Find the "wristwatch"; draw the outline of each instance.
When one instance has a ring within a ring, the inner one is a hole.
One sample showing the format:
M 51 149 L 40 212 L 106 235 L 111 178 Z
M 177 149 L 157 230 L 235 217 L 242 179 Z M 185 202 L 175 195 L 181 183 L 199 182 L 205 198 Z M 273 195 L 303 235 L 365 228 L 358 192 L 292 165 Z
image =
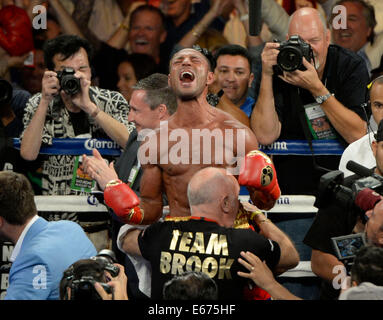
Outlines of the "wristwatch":
M 321 104 L 325 102 L 326 100 L 332 96 L 334 95 L 330 93 L 325 94 L 327 95 L 316 96 L 315 99 L 318 104 Z

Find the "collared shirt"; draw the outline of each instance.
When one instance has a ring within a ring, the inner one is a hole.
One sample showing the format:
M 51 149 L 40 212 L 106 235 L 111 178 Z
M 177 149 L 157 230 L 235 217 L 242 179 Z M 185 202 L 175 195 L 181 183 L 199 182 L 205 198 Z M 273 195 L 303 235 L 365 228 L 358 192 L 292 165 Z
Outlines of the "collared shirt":
M 365 61 L 368 72 L 371 77 L 371 75 L 372 66 L 370 60 L 365 51 L 366 49 L 367 44 L 361 48 L 357 53 L 361 58 Z
M 240 107 L 240 108 L 250 119 L 251 115 L 255 102 L 255 100 L 251 97 L 247 97 L 245 101 Z
M 15 261 L 19 253 L 25 236 L 30 228 L 33 224 L 39 217 L 38 215 L 35 215 L 29 222 L 24 229 L 21 234 L 17 241 L 12 253 L 11 258 L 10 256 L 10 261 L 13 262 Z

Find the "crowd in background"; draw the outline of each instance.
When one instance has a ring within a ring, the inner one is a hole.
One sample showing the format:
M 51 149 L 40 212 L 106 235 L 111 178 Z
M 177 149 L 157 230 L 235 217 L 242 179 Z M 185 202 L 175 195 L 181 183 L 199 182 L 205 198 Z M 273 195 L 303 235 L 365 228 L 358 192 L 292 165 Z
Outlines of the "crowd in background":
M 345 0 L 263 0 L 261 6 L 262 27 L 258 35 L 250 34 L 248 0 L 48 0 L 0 0 L 0 86 L 7 88 L 4 80 L 12 86 L 11 98 L 0 96 L 0 170 L 20 173 L 27 177 L 35 195 L 85 195 L 90 193 L 73 187 L 74 168 L 79 158 L 71 155 L 45 155 L 38 152 L 42 146 L 51 145 L 54 138 L 105 138 L 114 140 L 124 152 L 114 168 L 113 162 L 118 157 L 102 157 L 97 151 L 93 152 L 93 160 L 84 160 L 87 173 L 102 192 L 111 180 L 123 180 L 139 195 L 142 168 L 135 155 L 130 165 L 129 155 L 138 153 L 137 137 L 142 129 L 155 129 L 176 112 L 176 97 L 163 90 L 171 82 L 164 75 L 171 74 L 173 54 L 194 46 L 213 61 L 209 64 L 214 77 L 208 84 L 207 102 L 212 107 L 226 112 L 249 130 L 259 144 L 268 145 L 279 139 L 308 139 L 305 130 L 297 129 L 301 124 L 299 111 L 292 108 L 287 115 L 286 106 L 295 98 L 307 107 L 313 98 L 321 105 L 327 102 L 327 123 L 312 121 L 310 130 L 316 134 L 326 134 L 325 138 L 337 139 L 346 151 L 344 155 L 316 157 L 282 156 L 272 157 L 282 194 L 318 196 L 318 184 L 324 170 L 315 171 L 321 166 L 333 171 L 339 168 L 347 174 L 345 162 L 353 159 L 369 168 L 377 167 L 375 173 L 381 176 L 379 144 L 383 139 L 382 109 L 383 105 L 383 4 L 380 0 L 363 1 Z M 315 27 L 323 23 L 324 38 L 309 37 L 307 41 L 313 48 L 313 58 L 319 64 L 310 69 L 311 60 L 302 70 L 312 71 L 310 78 L 291 78 L 283 72 L 277 77 L 274 69 L 279 43 L 292 35 L 305 32 L 293 13 L 303 8 L 312 8 L 319 12 Z M 340 208 L 319 209 L 317 220 L 303 241 L 313 249 L 312 271 L 328 284 L 334 277 L 329 270 L 337 264 L 326 241 L 335 236 L 364 230 L 354 216 L 338 219 L 347 226 L 323 230 L 329 215 Z M 341 294 L 341 299 L 352 299 L 353 294 L 359 298 L 366 291 L 369 299 L 382 298 L 380 272 L 372 273 L 382 256 L 380 234 L 383 224 L 383 213 L 381 222 L 377 221 L 377 230 L 372 231 L 371 217 L 367 236 L 375 247 L 362 252 L 356 258 L 351 278 L 355 286 L 354 291 Z M 113 250 L 120 272 L 118 276 L 108 274 L 109 285 L 115 289 L 115 297 L 122 299 L 146 297 L 138 283 L 138 266 L 134 259 L 126 260 L 119 232 L 124 221 L 119 220 L 112 207 L 108 233 L 109 248 Z M 242 271 L 242 277 L 250 279 L 267 293 L 265 298 L 284 299 L 299 299 L 276 282 L 270 270 L 279 266 L 272 253 L 264 255 L 267 265 L 249 252 L 241 253 L 242 263 L 248 274 Z M 203 274 L 184 275 L 164 285 L 168 300 L 183 295 L 195 299 L 199 288 L 207 288 L 199 298 L 210 299 L 223 298 L 215 285 Z M 73 95 L 58 90 L 57 70 L 63 71 L 69 61 L 79 79 L 80 96 L 72 100 Z M 91 245 L 78 235 L 88 252 L 76 255 L 65 267 L 68 279 L 75 277 L 72 262 L 94 256 L 103 240 L 95 239 Z M 286 239 L 274 228 L 268 237 L 282 253 L 286 252 Z M 333 11 L 335 5 L 343 5 L 347 14 L 346 30 L 335 26 L 340 11 Z M 321 298 L 337 299 L 341 292 L 323 288 Z M 20 138 L 21 150 L 16 150 L 10 143 L 12 138 Z M 151 247 L 149 240 L 137 235 L 139 244 Z M 110 296 L 103 289 L 96 286 L 98 294 L 107 300 Z M 198 289 L 181 283 L 192 278 Z M 259 218 L 255 223 L 261 230 L 267 223 Z M 304 182 L 295 178 L 299 169 L 306 178 Z M 142 97 L 137 94 L 139 90 L 156 93 Z M 150 106 L 146 113 L 138 108 L 144 102 Z M 363 139 L 365 150 L 354 144 Z M 289 94 L 298 86 L 298 98 Z M 162 204 L 166 206 L 169 200 L 165 194 Z M 196 290 L 193 295 L 181 286 Z M 15 286 L 9 294 L 17 296 Z M 192 73 L 183 77 L 195 80 Z M 96 166 L 103 169 L 104 175 L 96 170 Z M 68 296 L 65 288 L 60 297 Z M 297 252 L 289 247 L 292 257 Z M 323 238 L 319 242 L 316 237 L 319 233 Z M 292 261 L 286 270 L 297 263 Z M 64 224 L 61 228 L 75 228 Z M 50 298 L 58 299 L 57 292 Z M 379 131 L 375 137 L 370 131 Z M 71 220 L 79 222 L 81 216 Z M 370 146 L 373 139 L 377 145 Z

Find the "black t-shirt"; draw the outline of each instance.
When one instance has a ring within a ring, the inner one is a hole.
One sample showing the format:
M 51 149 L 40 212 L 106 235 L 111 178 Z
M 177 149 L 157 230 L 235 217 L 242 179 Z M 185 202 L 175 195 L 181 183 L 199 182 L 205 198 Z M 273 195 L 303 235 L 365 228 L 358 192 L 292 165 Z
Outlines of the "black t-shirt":
M 82 109 L 80 112 L 76 112 L 76 113 L 68 111 L 71 120 L 75 135 L 85 134 L 90 132 L 90 126 L 88 118 L 88 116 Z
M 330 45 L 328 51 L 327 58 L 322 81 L 330 93 L 334 94 L 337 100 L 349 109 L 357 113 L 363 120 L 367 119 L 364 109 L 361 106 L 365 101 L 367 86 L 369 78 L 365 63 L 359 56 L 352 52 L 336 45 Z M 326 172 L 315 169 L 313 163 L 313 158 L 309 156 L 282 155 L 284 156 L 273 156 L 274 163 L 277 171 L 279 184 L 283 194 L 311 194 L 316 195 L 316 191 L 318 187 L 319 179 Z M 306 140 L 306 138 L 300 121 L 298 109 L 291 102 L 291 92 L 298 89 L 275 76 L 273 77 L 273 86 L 275 102 L 275 106 L 279 119 L 282 125 L 281 132 L 279 139 L 284 140 Z M 315 156 L 315 160 L 318 165 L 331 170 L 337 169 L 340 161 L 340 156 Z M 299 95 L 303 105 L 315 102 L 315 100 L 311 93 L 307 90 L 299 88 Z M 347 145 L 346 141 L 336 132 L 338 140 L 345 146 Z
M 352 202 L 346 205 L 335 199 L 335 195 L 333 193 L 332 197 L 328 197 L 327 200 L 323 199 L 323 204 L 327 203 L 327 205 L 319 209 L 314 220 L 303 241 L 307 245 L 312 248 L 336 256 L 331 239 L 333 237 L 343 236 L 351 234 L 356 224 L 358 216 L 361 215 L 361 209 L 355 206 Z M 323 280 L 321 290 L 321 298 L 326 299 L 336 299 L 341 291 L 333 289 L 333 286 L 325 281 Z M 345 178 L 344 185 L 350 188 L 353 182 L 360 177 L 356 175 Z
M 179 275 L 186 271 L 201 271 L 207 274 L 216 281 L 219 292 L 219 299 L 230 299 L 239 300 L 243 299 L 243 292 L 247 279 L 237 276 L 237 271 L 249 272 L 237 262 L 241 251 L 249 251 L 257 255 L 261 260 L 265 260 L 272 271 L 278 263 L 280 258 L 280 248 L 277 242 L 269 240 L 249 229 L 238 229 L 221 227 L 214 221 L 191 217 L 188 221 L 169 221 L 154 223 L 141 233 L 138 239 L 139 246 L 143 257 L 151 262 L 152 270 L 152 286 L 151 293 L 153 299 L 162 299 L 162 291 L 164 284 L 174 276 Z

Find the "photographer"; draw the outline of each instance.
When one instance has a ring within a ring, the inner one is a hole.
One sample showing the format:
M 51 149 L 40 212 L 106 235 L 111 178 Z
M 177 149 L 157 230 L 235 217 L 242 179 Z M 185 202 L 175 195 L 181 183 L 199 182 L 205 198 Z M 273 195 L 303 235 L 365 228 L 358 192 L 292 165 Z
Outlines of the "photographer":
M 335 45 L 330 45 L 330 32 L 324 19 L 317 10 L 310 8 L 303 8 L 294 12 L 290 20 L 288 31 L 288 37 L 295 35 L 302 37 L 298 41 L 285 43 L 282 47 L 280 43 L 267 43 L 262 53 L 262 73 L 259 96 L 251 118 L 251 126 L 261 144 L 268 145 L 279 139 L 307 140 L 320 139 L 339 139 L 342 144 L 346 145 L 362 137 L 366 131 L 366 117 L 364 109 L 360 107 L 364 100 L 368 78 L 368 74 L 364 61 L 354 53 Z M 315 194 L 320 177 L 324 172 L 318 170 L 311 157 L 306 157 L 291 155 L 282 155 L 273 158 L 278 174 L 278 179 L 283 194 Z M 315 163 L 329 169 L 336 169 L 339 162 L 339 156 L 314 156 Z M 281 68 L 297 61 L 298 69 L 283 69 Z M 305 175 L 305 179 L 295 179 L 299 170 L 300 176 Z M 308 43 L 311 47 L 312 53 L 306 48 Z
M 48 69 L 44 74 L 42 81 L 42 92 L 35 95 L 28 101 L 24 118 L 24 131 L 21 136 L 21 156 L 27 160 L 33 160 L 38 157 L 41 144 L 52 145 L 52 138 L 73 138 L 79 136 L 91 138 L 111 138 L 123 148 L 125 147 L 130 133 L 133 129 L 133 125 L 129 124 L 127 119 L 129 109 L 128 104 L 120 93 L 91 86 L 91 68 L 89 63 L 92 53 L 90 45 L 86 40 L 73 35 L 62 35 L 48 41 L 44 47 L 44 60 Z M 69 187 L 74 175 L 74 165 L 75 157 L 70 155 L 49 155 L 44 163 L 42 175 L 42 193 L 62 195 L 79 193 Z
M 322 299 L 336 299 L 340 291 L 334 288 L 333 281 L 338 274 L 339 266 L 343 266 L 343 262 L 338 259 L 336 255 L 331 238 L 348 235 L 355 233 L 365 232 L 367 238 L 367 242 L 373 245 L 383 247 L 383 232 L 381 231 L 383 227 L 383 202 L 381 201 L 377 204 L 373 210 L 368 210 L 366 213 L 351 201 L 346 205 L 335 198 L 335 193 L 330 198 L 326 198 L 323 206 L 318 205 L 319 210 L 313 223 L 303 241 L 304 243 L 312 248 L 311 264 L 313 272 L 322 279 L 321 296 Z M 383 176 L 383 121 L 380 121 L 378 131 L 376 137 L 376 141 L 372 141 L 372 148 L 376 161 L 375 175 Z M 369 209 L 382 197 L 376 194 L 372 202 L 367 197 L 359 199 L 360 205 Z M 344 179 L 343 185 L 350 187 L 360 176 L 354 175 Z
M 128 300 L 127 290 L 127 279 L 124 268 L 121 264 L 113 263 L 115 259 L 111 259 L 111 256 L 107 256 L 102 254 L 103 251 L 110 251 L 108 250 L 102 250 L 99 254 L 89 259 L 82 259 L 77 261 L 64 271 L 63 276 L 60 282 L 60 300 Z

